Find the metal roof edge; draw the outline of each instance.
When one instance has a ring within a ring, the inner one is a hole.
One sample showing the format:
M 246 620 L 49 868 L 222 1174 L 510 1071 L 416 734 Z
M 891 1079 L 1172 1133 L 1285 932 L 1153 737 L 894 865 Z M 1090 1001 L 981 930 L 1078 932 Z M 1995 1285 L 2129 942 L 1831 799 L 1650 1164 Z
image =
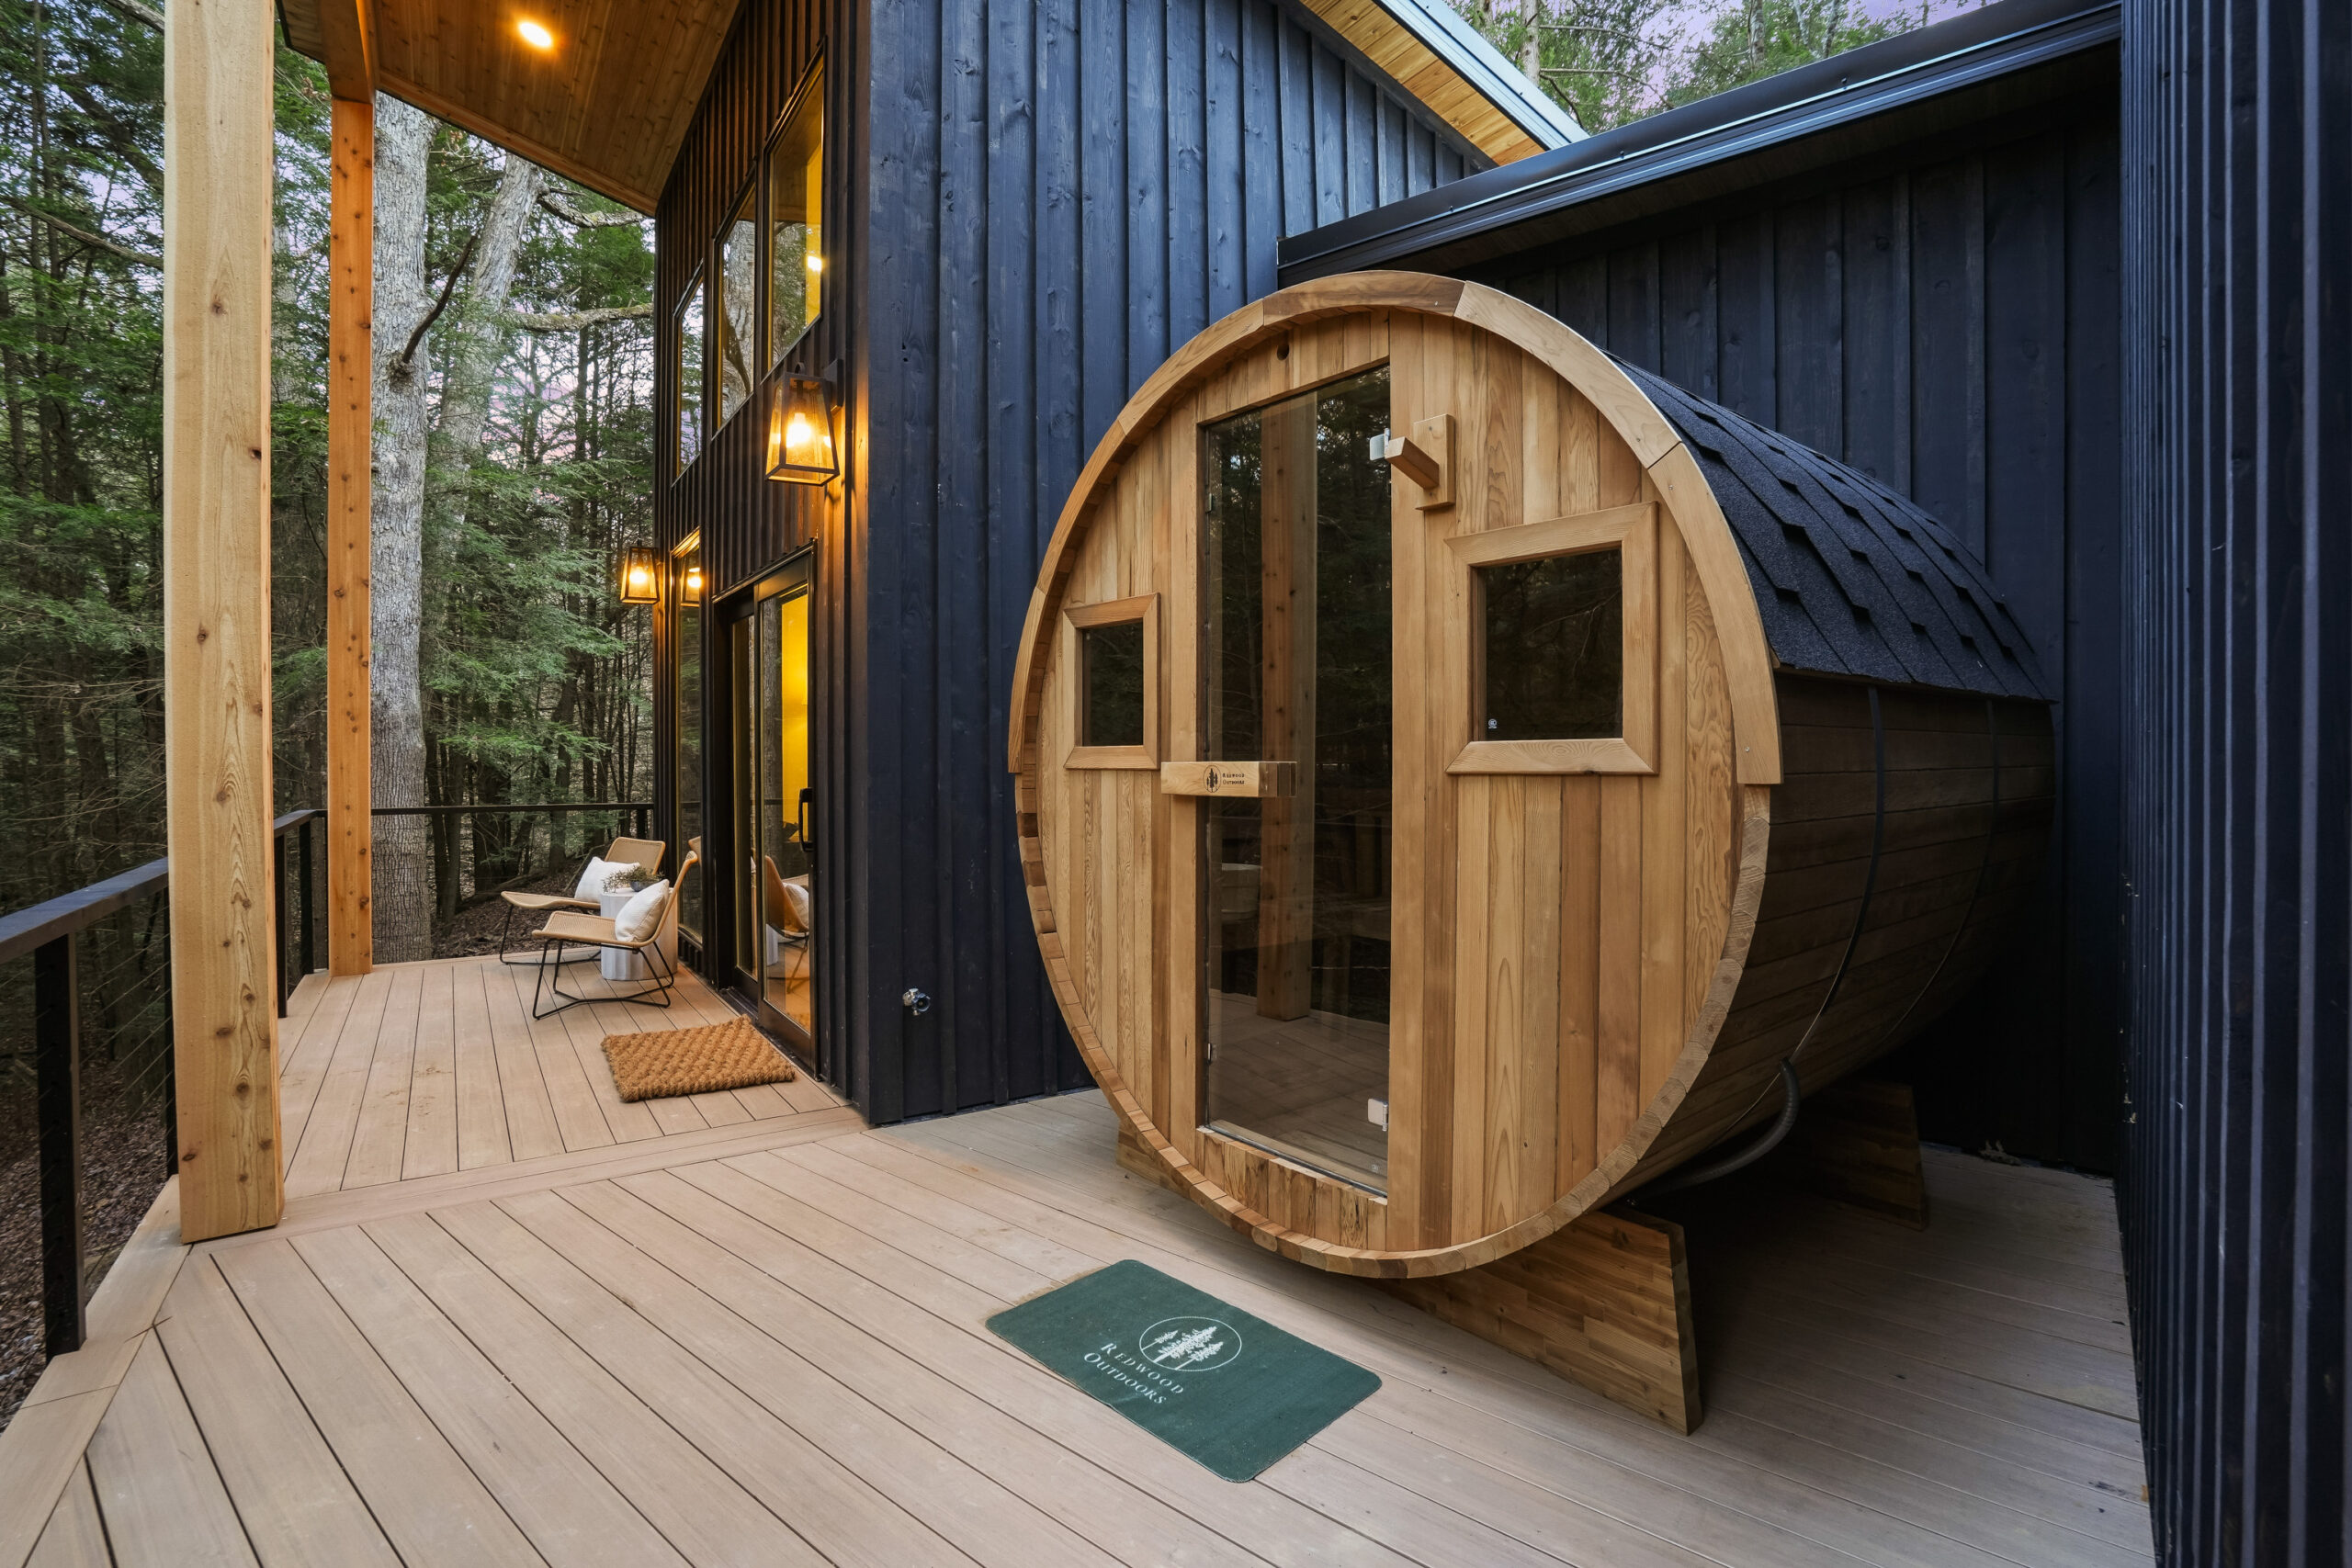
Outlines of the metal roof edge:
M 1376 0 L 1377 4 L 1532 138 L 1555 150 L 1579 142 L 1590 135 L 1566 109 L 1555 102 L 1461 17 L 1446 0 Z
M 1916 102 L 2022 71 L 2114 41 L 2121 37 L 2120 0 L 1998 0 L 1978 10 L 1692 103 L 1280 241 L 1277 271 L 1283 285 L 1347 271 L 1393 265 L 1435 247 L 1560 211 L 1623 190 L 1801 139 Z

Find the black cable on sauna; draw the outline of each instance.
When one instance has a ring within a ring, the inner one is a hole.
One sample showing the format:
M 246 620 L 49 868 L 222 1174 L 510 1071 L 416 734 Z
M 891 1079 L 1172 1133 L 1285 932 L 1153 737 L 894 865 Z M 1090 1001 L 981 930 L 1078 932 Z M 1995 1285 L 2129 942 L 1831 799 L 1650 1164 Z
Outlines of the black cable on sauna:
M 1782 1142 L 1796 1122 L 1801 1101 L 1801 1083 L 1794 1066 L 1834 1004 L 1850 965 L 1868 919 L 1883 850 L 1885 820 L 1886 778 L 1885 738 L 1879 693 L 1874 684 L 1867 688 L 1873 733 L 1874 803 L 1871 853 L 1854 924 L 1825 996 L 1800 1040 L 1780 1065 L 1779 1082 L 1783 1097 L 1782 1109 L 1773 1123 L 1746 1147 L 1706 1164 L 1680 1168 L 1645 1185 L 1632 1196 L 1640 1199 L 1689 1189 L 1736 1172 L 1763 1158 Z M 1769 1086 L 1742 1115 L 1740 1121 L 1763 1103 L 1770 1091 Z

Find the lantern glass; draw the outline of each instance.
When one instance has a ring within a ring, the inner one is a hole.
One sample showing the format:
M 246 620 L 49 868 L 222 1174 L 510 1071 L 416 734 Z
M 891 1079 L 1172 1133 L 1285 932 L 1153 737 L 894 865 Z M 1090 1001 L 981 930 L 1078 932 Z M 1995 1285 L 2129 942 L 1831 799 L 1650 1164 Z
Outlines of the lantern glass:
M 661 601 L 661 565 L 655 551 L 650 546 L 632 546 L 623 551 L 619 573 L 619 596 L 622 603 L 628 604 L 654 604 Z
M 829 382 L 818 378 L 788 377 L 780 384 L 772 408 L 767 446 L 767 473 L 770 478 L 788 482 L 823 484 L 838 473 Z

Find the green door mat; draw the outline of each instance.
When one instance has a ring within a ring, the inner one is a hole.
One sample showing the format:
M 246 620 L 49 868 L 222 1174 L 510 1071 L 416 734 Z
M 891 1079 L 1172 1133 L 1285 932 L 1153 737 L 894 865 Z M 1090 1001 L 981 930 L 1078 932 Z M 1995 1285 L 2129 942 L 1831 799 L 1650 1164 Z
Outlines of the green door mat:
M 1248 1482 L 1380 1387 L 1378 1376 L 1137 1261 L 1124 1260 L 994 1314 L 987 1325 L 1050 1370 L 1226 1479 Z

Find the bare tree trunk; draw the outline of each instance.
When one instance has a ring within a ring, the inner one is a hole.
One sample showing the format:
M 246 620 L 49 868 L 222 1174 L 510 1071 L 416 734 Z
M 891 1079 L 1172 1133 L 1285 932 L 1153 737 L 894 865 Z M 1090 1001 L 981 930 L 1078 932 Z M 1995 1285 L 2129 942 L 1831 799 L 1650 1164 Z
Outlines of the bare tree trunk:
M 537 166 L 510 152 L 475 248 L 472 279 L 445 383 L 437 433 L 454 489 L 446 511 L 452 530 L 463 525 L 469 498 L 471 470 L 479 461 L 494 373 L 503 355 L 507 333 L 503 321 L 522 241 L 546 176 Z
M 424 479 L 428 430 L 429 354 L 424 342 L 406 351 L 430 307 L 424 278 L 426 165 L 432 122 L 422 111 L 380 94 L 376 100 L 374 283 L 374 412 L 371 592 L 372 793 L 376 806 L 423 806 L 426 798 L 421 660 Z M 425 818 L 379 818 L 373 847 L 375 954 L 379 962 L 404 961 L 429 956 L 431 850 Z

